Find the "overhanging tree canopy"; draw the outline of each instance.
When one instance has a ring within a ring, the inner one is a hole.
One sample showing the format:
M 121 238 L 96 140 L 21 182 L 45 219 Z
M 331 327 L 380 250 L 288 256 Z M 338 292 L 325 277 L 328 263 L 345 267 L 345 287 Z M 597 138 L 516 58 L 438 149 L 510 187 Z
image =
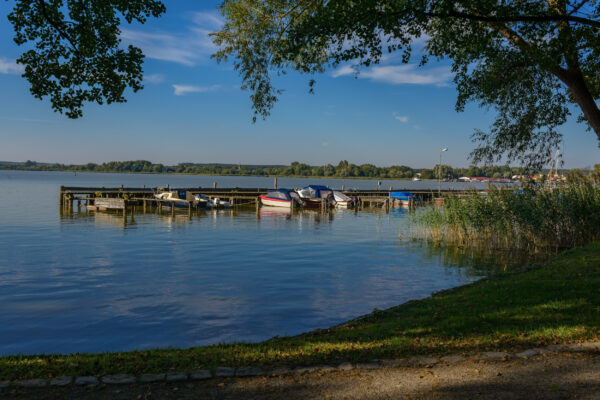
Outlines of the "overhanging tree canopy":
M 476 130 L 472 139 L 479 144 L 472 154 L 474 161 L 498 162 L 503 156 L 533 166 L 541 166 L 563 138 L 556 128 L 565 123 L 570 113 L 569 104 L 576 104 L 581 111 L 580 118 L 600 137 L 600 111 L 595 101 L 600 96 L 600 42 L 600 2 L 595 0 L 273 0 L 225 0 L 220 7 L 226 21 L 222 30 L 214 34 L 214 41 L 220 48 L 215 57 L 219 62 L 232 58 L 243 80 L 243 88 L 250 90 L 255 116 L 267 117 L 281 92 L 271 84 L 271 74 L 294 70 L 313 75 L 347 62 L 366 67 L 379 62 L 385 53 L 401 52 L 403 62 L 408 62 L 413 54 L 412 44 L 415 38 L 425 36 L 427 44 L 420 61 L 423 65 L 431 57 L 451 60 L 458 94 L 456 109 L 461 112 L 469 101 L 474 101 L 497 112 L 497 118 L 488 131 Z M 314 82 L 312 78 L 309 83 L 311 92 Z
M 38 98 L 49 96 L 54 110 L 65 114 L 71 118 L 81 117 L 84 102 L 110 103 L 115 102 L 125 102 L 124 91 L 128 86 L 135 92 L 142 88 L 142 64 L 144 56 L 139 48 L 130 45 L 126 50 L 120 48 L 119 27 L 123 20 L 130 24 L 134 21 L 144 23 L 149 16 L 157 17 L 166 11 L 164 5 L 158 0 L 17 0 L 14 8 L 8 17 L 15 30 L 15 43 L 30 46 L 17 61 L 25 66 L 24 76 L 31 84 L 31 93 Z

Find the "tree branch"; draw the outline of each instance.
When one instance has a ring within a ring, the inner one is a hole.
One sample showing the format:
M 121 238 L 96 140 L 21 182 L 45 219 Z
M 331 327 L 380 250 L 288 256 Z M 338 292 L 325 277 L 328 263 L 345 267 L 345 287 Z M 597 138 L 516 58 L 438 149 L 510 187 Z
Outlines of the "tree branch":
M 567 13 L 569 15 L 571 15 L 577 12 L 582 7 L 587 3 L 590 1 L 588 0 L 582 0 L 580 3 L 574 6 L 572 6 L 572 10 Z
M 490 23 L 529 22 L 541 23 L 544 22 L 568 22 L 577 23 L 594 27 L 600 28 L 600 21 L 598 21 L 582 17 L 570 15 L 552 14 L 554 15 L 527 15 L 505 16 L 478 15 L 452 10 L 446 13 L 440 13 L 412 10 L 425 16 L 439 18 L 455 18 Z
M 36 1 L 41 12 L 50 26 L 52 26 L 59 34 L 62 38 L 68 41 L 70 45 L 72 50 L 77 54 L 79 54 L 79 51 L 72 38 L 58 23 L 51 18 L 46 7 L 45 1 L 41 0 Z

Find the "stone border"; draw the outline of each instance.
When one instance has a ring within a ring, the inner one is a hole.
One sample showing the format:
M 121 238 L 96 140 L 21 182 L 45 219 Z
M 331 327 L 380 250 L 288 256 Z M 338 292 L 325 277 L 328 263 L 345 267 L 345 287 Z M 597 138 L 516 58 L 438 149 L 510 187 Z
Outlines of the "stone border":
M 584 342 L 586 343 L 550 345 L 545 347 L 528 349 L 518 353 L 498 352 L 486 352 L 471 356 L 453 355 L 438 357 L 430 357 L 426 356 L 403 359 L 389 359 L 353 364 L 349 362 L 344 362 L 338 365 L 322 365 L 300 366 L 293 369 L 289 367 L 283 366 L 267 369 L 247 366 L 238 368 L 218 367 L 213 371 L 207 370 L 198 370 L 190 373 L 184 372 L 173 372 L 150 374 L 145 374 L 138 376 L 127 374 L 108 375 L 100 377 L 92 376 L 82 376 L 78 377 L 64 376 L 51 379 L 35 379 L 16 381 L 0 381 L 0 390 L 14 387 L 29 388 L 62 387 L 73 385 L 82 386 L 96 386 L 100 384 L 113 385 L 141 383 L 198 381 L 217 378 L 268 376 L 278 376 L 290 374 L 302 374 L 316 372 L 348 371 L 353 369 L 372 370 L 384 367 L 411 367 L 415 368 L 430 367 L 437 364 L 453 364 L 470 360 L 494 361 L 499 362 L 515 359 L 527 359 L 535 356 L 560 352 L 589 353 L 600 352 L 600 342 Z

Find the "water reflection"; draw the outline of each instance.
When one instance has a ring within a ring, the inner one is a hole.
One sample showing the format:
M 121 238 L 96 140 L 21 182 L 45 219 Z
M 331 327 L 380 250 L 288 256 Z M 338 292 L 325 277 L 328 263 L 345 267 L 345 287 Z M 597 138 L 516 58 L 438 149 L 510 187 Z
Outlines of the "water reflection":
M 164 184 L 167 177 L 108 174 L 79 174 L 75 176 L 37 173 L 11 175 L 10 191 L 0 192 L 0 293 L 0 354 L 94 352 L 174 346 L 183 347 L 239 340 L 254 341 L 326 327 L 369 312 L 376 308 L 381 309 L 478 279 L 496 270 L 472 254 L 459 249 L 453 250 L 437 248 L 404 239 L 399 233 L 406 229 L 407 211 L 399 208 L 388 213 L 381 209 L 335 210 L 323 214 L 317 210 L 277 210 L 249 207 L 215 211 L 177 212 L 136 209 L 123 216 L 121 212 L 91 212 L 82 207 L 63 212 L 56 210 L 57 189 L 60 184 L 79 186 L 117 186 L 121 183 L 133 186 Z M 170 182 L 184 187 L 204 185 L 192 176 L 176 176 Z M 267 186 L 264 181 L 256 182 L 230 179 L 231 186 Z

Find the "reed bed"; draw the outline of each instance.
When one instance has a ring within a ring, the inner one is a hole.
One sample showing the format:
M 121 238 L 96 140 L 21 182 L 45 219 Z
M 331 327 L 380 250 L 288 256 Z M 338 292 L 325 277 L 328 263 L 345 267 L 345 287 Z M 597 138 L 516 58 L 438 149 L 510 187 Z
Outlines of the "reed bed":
M 566 249 L 587 244 L 600 238 L 600 189 L 590 184 L 578 184 L 549 189 L 545 188 L 510 189 L 489 189 L 485 195 L 474 191 L 465 196 L 445 198 L 443 207 L 426 207 L 413 214 L 411 221 L 411 236 L 439 244 L 476 247 L 489 250 L 504 249 L 517 249 L 531 252 Z

